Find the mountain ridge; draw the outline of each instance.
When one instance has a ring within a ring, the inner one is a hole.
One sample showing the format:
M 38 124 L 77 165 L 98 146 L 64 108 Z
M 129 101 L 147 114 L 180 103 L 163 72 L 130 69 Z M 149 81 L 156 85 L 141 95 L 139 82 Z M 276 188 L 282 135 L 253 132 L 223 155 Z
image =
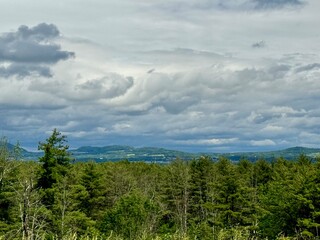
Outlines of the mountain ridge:
M 111 145 L 102 147 L 92 146 L 83 146 L 76 149 L 70 150 L 70 152 L 75 160 L 76 161 L 87 161 L 91 160 L 99 162 L 124 160 L 135 161 L 156 162 L 163 163 L 171 161 L 178 158 L 185 160 L 190 160 L 204 155 L 211 157 L 214 161 L 220 157 L 226 157 L 233 161 L 238 161 L 242 159 L 247 159 L 251 161 L 255 161 L 259 159 L 264 159 L 268 161 L 281 157 L 289 160 L 293 160 L 303 154 L 313 159 L 320 157 L 320 148 L 310 148 L 298 146 L 274 151 L 248 152 L 212 153 L 214 152 L 200 153 L 190 153 L 182 151 L 166 149 L 167 148 L 149 147 L 135 147 L 123 145 Z M 31 152 L 22 148 L 21 154 L 23 159 L 30 160 L 36 160 L 44 154 L 41 152 Z M 11 145 L 8 149 L 12 149 Z

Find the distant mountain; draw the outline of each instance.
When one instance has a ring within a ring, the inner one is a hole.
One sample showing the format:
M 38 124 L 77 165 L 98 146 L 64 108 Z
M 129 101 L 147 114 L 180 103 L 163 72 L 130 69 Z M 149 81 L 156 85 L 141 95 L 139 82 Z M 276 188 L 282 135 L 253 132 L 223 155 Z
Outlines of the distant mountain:
M 96 154 L 101 154 L 111 152 L 120 152 L 124 151 L 129 152 L 133 150 L 134 150 L 134 148 L 129 146 L 117 145 L 111 145 L 113 146 L 95 147 L 87 146 L 81 147 L 75 150 L 71 150 L 71 152 L 75 153 Z
M 303 154 L 311 158 L 311 159 L 315 159 L 316 157 L 320 157 L 320 149 L 313 148 L 299 147 L 291 147 L 293 148 L 289 148 L 282 150 L 263 152 L 250 152 L 236 153 L 232 153 L 220 154 L 234 161 L 238 161 L 241 159 L 247 159 L 251 161 L 255 161 L 259 159 L 264 159 L 268 161 L 274 160 L 274 159 L 282 157 L 288 160 L 292 160 L 296 159 L 302 154 Z M 211 154 L 210 156 L 215 157 L 216 157 L 215 153 L 213 156 Z
M 6 144 L 2 144 L 2 146 L 3 148 L 3 145 L 7 145 L 5 146 L 9 152 L 14 152 L 14 151 L 16 147 L 17 146 L 10 143 L 6 143 Z M 19 150 L 21 155 L 23 156 L 28 153 L 28 151 L 20 147 Z
M 114 161 L 124 160 L 126 159 L 130 161 L 139 161 L 165 163 L 169 162 L 177 158 L 188 160 L 205 155 L 210 157 L 214 160 L 216 160 L 220 157 L 225 157 L 235 162 L 243 159 L 247 159 L 251 161 L 255 161 L 259 159 L 264 159 L 268 161 L 281 157 L 290 160 L 298 159 L 299 155 L 303 154 L 313 159 L 320 156 L 320 149 L 300 147 L 295 147 L 277 151 L 259 152 L 225 153 L 189 153 L 180 151 L 164 149 L 165 148 L 147 147 L 137 148 L 129 146 L 115 145 L 110 146 L 99 147 L 85 146 L 70 151 L 76 162 L 77 161 L 87 161 L 92 160 L 97 162 Z M 36 160 L 44 154 L 41 152 L 30 152 L 22 148 L 21 154 L 24 159 L 29 160 Z M 8 149 L 13 149 L 13 145 L 9 145 Z
M 123 160 L 126 159 L 132 161 L 160 162 L 167 162 L 179 158 L 187 160 L 197 157 L 197 154 L 185 153 L 185 152 L 170 150 L 162 148 L 146 147 L 140 148 L 136 148 L 128 146 L 124 146 L 114 145 L 115 146 L 96 147 L 92 147 L 88 146 L 79 148 L 75 150 L 70 151 L 75 159 L 78 161 L 83 161 L 94 160 L 98 162 Z

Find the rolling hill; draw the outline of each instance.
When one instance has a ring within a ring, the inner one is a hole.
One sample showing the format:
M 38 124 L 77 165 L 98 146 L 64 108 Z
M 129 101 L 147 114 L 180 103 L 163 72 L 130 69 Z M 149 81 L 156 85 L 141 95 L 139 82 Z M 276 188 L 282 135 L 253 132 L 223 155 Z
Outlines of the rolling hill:
M 209 156 L 214 160 L 218 159 L 220 157 L 226 157 L 235 162 L 241 159 L 247 159 L 251 161 L 255 161 L 259 159 L 264 159 L 268 161 L 281 157 L 290 160 L 296 159 L 299 155 L 303 154 L 313 159 L 320 156 L 320 149 L 300 147 L 295 147 L 277 151 L 261 152 L 216 153 L 191 153 L 161 148 L 149 147 L 137 148 L 129 146 L 115 145 L 110 146 L 98 147 L 87 146 L 81 147 L 70 151 L 75 161 L 87 161 L 92 160 L 98 162 L 126 160 L 133 161 L 139 161 L 163 163 L 169 162 L 177 158 L 188 160 L 204 155 Z M 44 153 L 38 152 L 32 152 L 22 149 L 21 154 L 23 159 L 28 160 L 36 160 Z M 11 149 L 12 145 L 8 148 Z

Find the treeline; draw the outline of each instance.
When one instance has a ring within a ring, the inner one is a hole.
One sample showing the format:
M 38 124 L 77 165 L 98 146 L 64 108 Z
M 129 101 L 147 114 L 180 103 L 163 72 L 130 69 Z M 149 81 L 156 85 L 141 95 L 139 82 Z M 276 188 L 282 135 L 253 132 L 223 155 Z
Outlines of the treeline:
M 224 158 L 214 161 L 207 157 L 202 157 L 189 161 L 177 160 L 165 165 L 137 162 L 133 163 L 126 161 L 100 163 L 90 162 L 82 163 L 72 162 L 72 158 L 67 151 L 66 139 L 57 130 L 43 143 L 39 143 L 39 149 L 45 152 L 39 162 L 19 161 L 19 148 L 8 150 L 4 140 L 0 148 L 0 236 L 4 239 L 111 239 L 233 239 L 319 239 L 320 231 L 320 161 L 312 162 L 307 157 L 302 155 L 295 161 L 289 161 L 280 158 L 272 162 L 260 160 L 253 163 L 244 159 L 237 163 L 233 163 Z

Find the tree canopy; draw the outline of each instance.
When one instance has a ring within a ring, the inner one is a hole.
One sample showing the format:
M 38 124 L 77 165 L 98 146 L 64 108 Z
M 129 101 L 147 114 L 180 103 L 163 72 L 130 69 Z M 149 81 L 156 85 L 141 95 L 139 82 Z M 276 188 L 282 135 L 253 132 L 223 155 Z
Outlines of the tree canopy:
M 319 239 L 320 215 L 320 161 L 311 162 L 304 154 L 294 161 L 290 161 L 280 158 L 273 162 L 268 162 L 263 159 L 253 162 L 244 159 L 238 162 L 232 162 L 224 157 L 214 162 L 208 157 L 202 157 L 188 161 L 178 159 L 168 164 L 155 164 L 125 161 L 97 163 L 93 162 L 72 162 L 72 158 L 68 151 L 67 139 L 55 128 L 49 138 L 39 144 L 39 150 L 43 150 L 43 156 L 37 161 L 23 161 L 15 158 L 12 149 L 6 148 L 6 144 L 0 144 L 0 235 L 5 239 L 21 239 L 25 240 L 44 239 L 190 239 Z

